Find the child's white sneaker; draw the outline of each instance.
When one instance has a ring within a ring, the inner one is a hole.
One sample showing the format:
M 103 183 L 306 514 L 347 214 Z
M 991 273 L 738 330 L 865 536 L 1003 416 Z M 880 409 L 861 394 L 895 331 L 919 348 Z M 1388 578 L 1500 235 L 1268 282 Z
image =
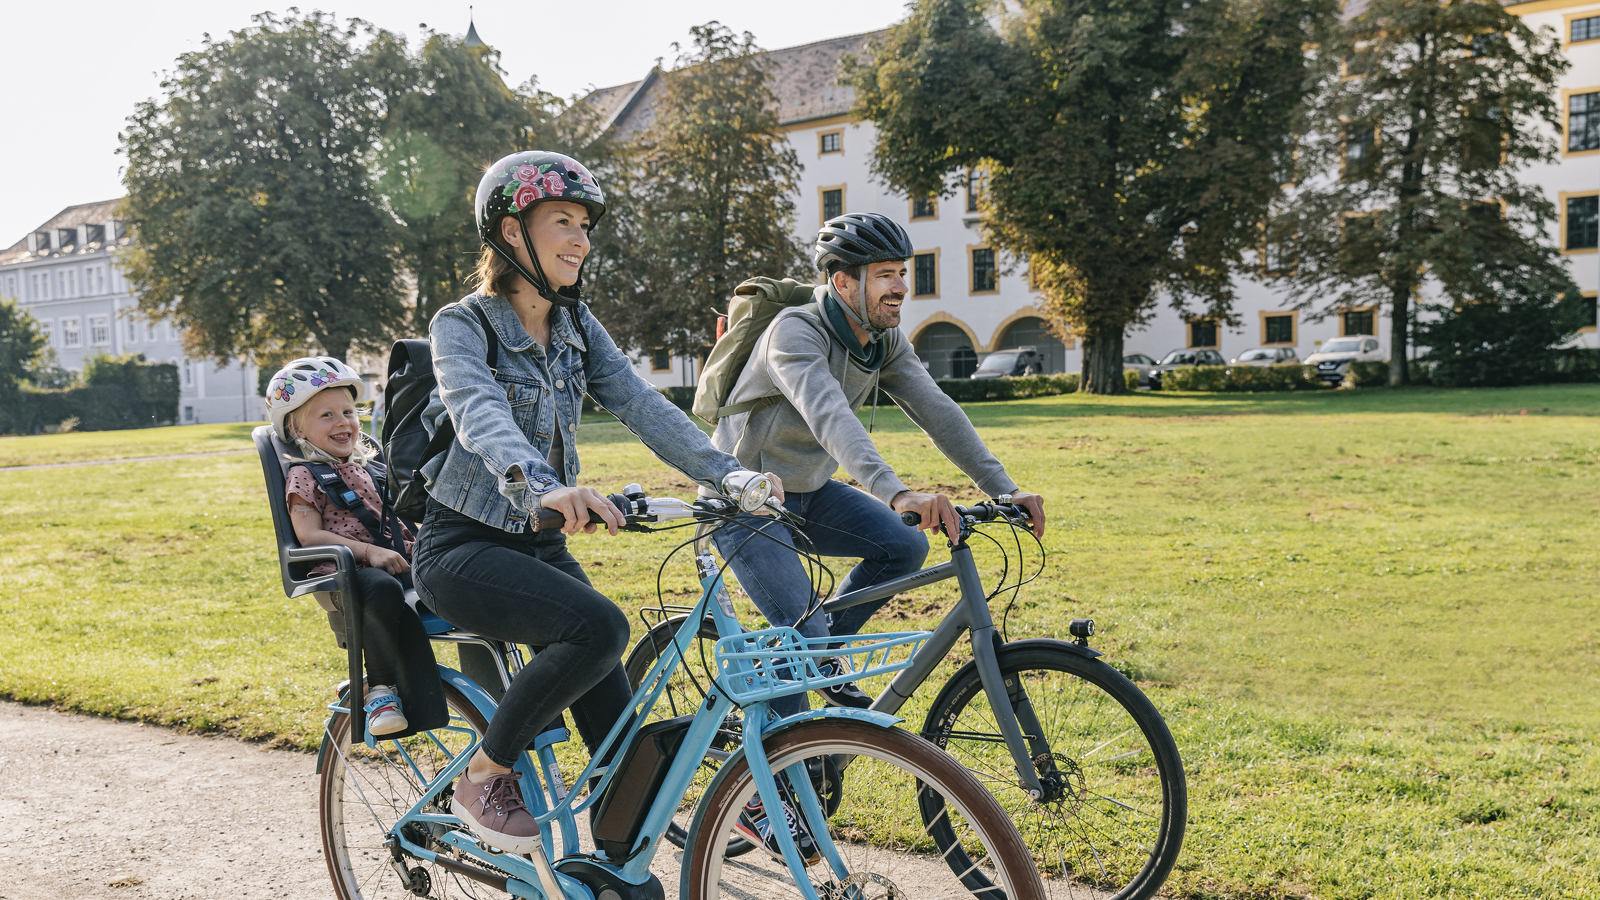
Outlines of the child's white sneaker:
M 406 729 L 409 723 L 402 710 L 401 702 L 391 686 L 384 685 L 373 685 L 368 688 L 367 699 L 364 709 L 367 715 L 366 730 L 370 735 L 379 736 L 397 733 Z

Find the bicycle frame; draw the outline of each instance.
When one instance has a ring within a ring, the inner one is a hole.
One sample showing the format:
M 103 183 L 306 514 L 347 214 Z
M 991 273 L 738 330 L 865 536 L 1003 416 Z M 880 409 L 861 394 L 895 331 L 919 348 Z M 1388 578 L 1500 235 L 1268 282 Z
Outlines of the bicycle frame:
M 1023 787 L 1035 800 L 1045 795 L 1032 759 L 1048 749 L 1043 740 L 1043 729 L 1029 703 L 1014 704 L 998 664 L 997 649 L 1001 643 L 970 547 L 964 541 L 951 547 L 951 560 L 894 579 L 844 594 L 822 605 L 823 612 L 832 613 L 873 601 L 887 599 L 902 592 L 953 577 L 960 587 L 960 600 L 913 656 L 910 667 L 900 671 L 868 708 L 894 715 L 954 647 L 964 632 L 970 631 L 973 657 L 984 690 Z M 999 710 L 1014 710 L 1015 715 L 1001 715 Z
M 581 785 L 600 779 L 583 798 L 567 791 L 553 765 L 548 776 L 524 754 L 515 768 L 524 773 L 523 796 L 541 829 L 544 843 L 528 858 L 493 850 L 466 831 L 454 829 L 458 817 L 426 811 L 442 791 L 463 774 L 478 746 L 476 739 L 453 756 L 436 778 L 424 785 L 420 799 L 389 827 L 390 839 L 399 850 L 463 876 L 483 880 L 487 876 L 513 896 L 538 900 L 594 900 L 591 888 L 557 870 L 548 852 L 553 844 L 552 821 L 560 824 L 563 852 L 557 862 L 577 854 L 574 816 L 598 802 L 616 773 L 598 761 L 632 742 L 681 660 L 678 650 L 695 640 L 701 620 L 709 613 L 722 637 L 742 634 L 718 566 L 703 542 L 697 542 L 695 559 L 703 591 L 701 598 L 633 696 L 628 715 L 619 720 L 572 784 Z M 621 860 L 584 857 L 604 864 L 629 884 L 643 884 L 651 878 L 649 866 L 665 832 L 723 722 L 730 702 L 716 683 L 711 684 L 642 823 L 639 843 Z M 762 747 L 762 736 L 799 720 L 772 718 L 766 700 L 744 706 L 743 744 L 751 775 L 767 809 L 780 809 L 783 801 Z M 826 861 L 840 880 L 849 874 L 827 830 L 821 803 L 802 762 L 785 769 L 794 794 Z M 407 835 L 408 824 L 450 826 L 438 839 L 465 855 L 511 874 L 503 885 L 494 874 L 471 868 L 413 842 Z M 805 900 L 819 900 L 787 828 L 775 832 L 791 873 Z M 483 688 L 462 674 L 441 666 L 441 672 L 487 716 L 492 716 L 496 705 Z M 884 711 L 831 709 L 811 714 L 856 718 L 887 728 L 901 721 Z M 732 659 L 725 674 L 730 678 L 753 671 L 753 662 Z M 421 781 L 420 773 L 399 741 L 391 743 Z M 536 749 L 541 759 L 555 760 L 547 744 Z M 546 791 L 556 802 L 545 803 Z

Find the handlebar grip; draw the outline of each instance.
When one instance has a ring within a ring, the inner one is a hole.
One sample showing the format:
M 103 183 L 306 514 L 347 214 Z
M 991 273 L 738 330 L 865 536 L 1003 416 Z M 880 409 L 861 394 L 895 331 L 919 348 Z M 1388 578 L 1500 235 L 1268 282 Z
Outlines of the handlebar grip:
M 565 516 L 559 511 L 550 509 L 540 508 L 536 513 L 536 530 L 559 529 L 566 521 Z M 627 515 L 627 500 L 622 494 L 611 494 L 607 498 L 615 506 L 625 519 Z M 605 525 L 605 520 L 596 512 L 590 509 L 588 524 Z
M 900 518 L 904 524 L 911 527 L 915 527 L 921 524 L 921 517 L 917 512 L 911 511 L 907 511 L 900 514 Z

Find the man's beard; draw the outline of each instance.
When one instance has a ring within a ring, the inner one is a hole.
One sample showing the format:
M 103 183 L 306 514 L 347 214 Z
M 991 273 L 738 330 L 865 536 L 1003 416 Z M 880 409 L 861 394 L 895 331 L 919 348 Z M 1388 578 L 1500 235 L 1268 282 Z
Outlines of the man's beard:
M 905 295 L 901 294 L 885 294 L 877 303 L 876 308 L 872 309 L 868 317 L 868 322 L 873 330 L 885 330 L 897 324 L 889 320 L 889 312 L 883 309 L 881 304 L 885 301 L 903 302 Z M 900 311 L 896 310 L 896 315 Z

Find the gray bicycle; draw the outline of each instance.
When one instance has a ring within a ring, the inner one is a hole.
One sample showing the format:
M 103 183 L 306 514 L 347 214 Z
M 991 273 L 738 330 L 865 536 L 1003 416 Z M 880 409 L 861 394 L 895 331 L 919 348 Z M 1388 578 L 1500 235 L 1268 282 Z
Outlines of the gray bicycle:
M 876 697 L 870 708 L 893 715 L 910 699 L 966 634 L 972 656 L 943 684 L 928 713 L 921 733 L 972 771 L 1000 801 L 1028 845 L 1052 900 L 1113 897 L 1117 900 L 1144 900 L 1161 888 L 1179 855 L 1186 824 L 1186 784 L 1180 753 L 1163 718 L 1146 695 L 1088 645 L 1095 628 L 1091 619 L 1073 619 L 1068 628 L 1075 641 L 1037 638 L 1006 642 L 994 621 L 989 601 L 1006 591 L 1014 594 L 1028 579 L 1007 577 L 1009 558 L 995 589 L 986 591 L 968 541 L 984 524 L 1011 528 L 1015 534 L 1026 533 L 1027 511 L 1020 506 L 998 501 L 957 508 L 961 533 L 949 543 L 950 559 L 902 577 L 833 598 L 813 611 L 833 613 L 955 577 L 961 597 L 910 662 Z M 659 704 L 657 714 L 666 717 L 699 704 L 692 679 L 705 680 L 718 633 L 709 618 L 699 630 L 700 652 L 684 647 L 684 670 Z M 669 647 L 687 614 L 670 606 L 648 609 L 658 617 L 628 655 L 626 670 L 636 685 Z M 927 830 L 957 873 L 971 866 L 958 838 L 943 827 L 942 804 L 932 800 L 921 811 Z M 704 759 L 702 785 L 738 745 L 742 721 L 730 715 Z M 732 855 L 752 848 L 735 839 L 725 852 Z M 685 836 L 680 829 L 666 836 L 681 847 Z M 914 513 L 907 513 L 906 525 L 918 524 Z

